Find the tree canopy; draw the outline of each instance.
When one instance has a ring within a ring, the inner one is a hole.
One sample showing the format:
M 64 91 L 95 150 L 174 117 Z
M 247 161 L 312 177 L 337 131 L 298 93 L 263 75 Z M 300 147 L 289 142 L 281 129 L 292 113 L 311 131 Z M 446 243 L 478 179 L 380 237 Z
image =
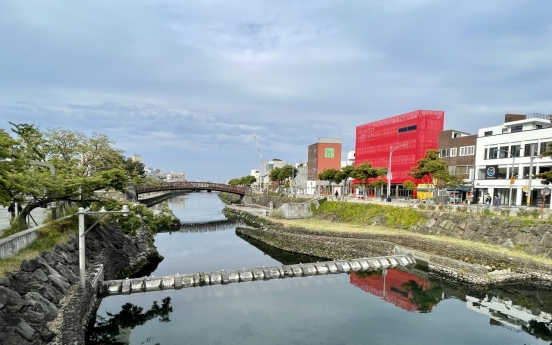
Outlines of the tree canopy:
M 234 178 L 228 181 L 228 184 L 238 186 L 238 185 L 245 186 L 249 186 L 256 182 L 256 178 L 255 177 L 251 175 L 247 175 L 239 178 Z
M 540 173 L 535 176 L 538 178 L 542 178 L 541 183 L 547 185 L 551 184 L 552 182 L 552 171 L 545 171 L 547 172 Z M 550 144 L 548 150 L 544 152 L 541 153 L 541 157 L 552 157 L 552 144 Z
M 412 167 L 408 175 L 416 179 L 424 181 L 427 184 L 433 184 L 435 179 L 447 181 L 449 180 L 450 176 L 447 163 L 443 160 L 439 158 L 438 150 L 427 150 L 425 154 L 424 158 L 417 161 L 417 166 Z
M 34 208 L 44 207 L 53 202 L 69 201 L 80 202 L 85 205 L 96 200 L 94 191 L 105 188 L 124 191 L 127 181 L 144 177 L 143 164 L 129 161 L 122 155 L 123 151 L 114 147 L 114 142 L 105 135 L 94 133 L 89 137 L 80 132 L 61 129 L 50 129 L 43 131 L 33 124 L 18 124 L 10 122 L 13 137 L 4 130 L 0 130 L 0 204 L 6 205 L 13 201 L 24 202 L 25 206 L 21 213 L 20 219 L 23 226 L 26 217 Z M 38 165 L 37 162 L 50 163 L 56 168 L 53 176 L 48 168 Z
M 351 177 L 357 180 L 359 184 L 363 186 L 365 190 L 379 186 L 383 185 L 384 181 L 381 178 L 387 174 L 387 168 L 373 167 L 368 161 L 360 165 L 355 166 L 351 173 Z

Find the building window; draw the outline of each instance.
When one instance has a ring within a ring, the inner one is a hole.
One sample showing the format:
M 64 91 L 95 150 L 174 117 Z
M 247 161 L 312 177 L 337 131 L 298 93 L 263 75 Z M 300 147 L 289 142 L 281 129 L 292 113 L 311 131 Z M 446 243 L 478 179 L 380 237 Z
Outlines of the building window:
M 439 152 L 439 157 L 442 158 L 448 157 L 448 150 L 446 149 L 441 149 Z
M 463 156 L 474 155 L 474 146 L 466 146 L 464 147 L 460 147 L 460 154 L 458 155 Z
M 457 153 L 457 148 L 451 148 L 450 151 L 450 157 L 456 157 Z
M 490 136 L 494 133 L 491 131 L 486 131 L 485 133 L 484 131 L 484 136 Z
M 549 149 L 550 142 L 541 142 L 540 145 L 540 153 L 541 155 Z
M 411 125 L 413 126 L 403 127 L 398 129 L 398 132 L 401 133 L 411 131 L 413 131 L 417 129 L 417 125 Z
M 508 153 L 509 155 L 508 147 L 506 146 L 502 146 L 504 147 L 500 147 L 499 152 L 499 157 L 502 158 L 508 158 Z
M 451 175 L 455 175 L 456 173 L 456 166 L 449 166 L 449 172 Z
M 498 150 L 498 148 L 494 147 L 489 149 L 489 154 L 488 159 L 495 159 L 499 156 L 497 156 Z
M 488 159 L 488 150 L 486 147 L 484 150 L 484 159 Z
M 517 125 L 519 126 L 512 126 L 511 129 L 511 133 L 520 132 L 523 130 L 523 126 L 521 125 Z
M 521 145 L 512 145 L 510 148 L 510 155 L 513 157 L 520 157 L 521 147 Z
M 543 127 L 543 125 L 541 125 L 537 124 L 536 127 L 536 129 L 542 129 Z

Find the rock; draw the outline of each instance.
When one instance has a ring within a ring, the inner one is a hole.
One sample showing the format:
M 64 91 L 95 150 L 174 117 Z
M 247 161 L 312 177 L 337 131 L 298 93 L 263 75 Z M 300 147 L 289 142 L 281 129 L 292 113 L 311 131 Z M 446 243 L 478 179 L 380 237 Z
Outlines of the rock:
M 2 345 L 21 345 L 25 343 L 26 343 L 25 339 L 18 334 L 16 333 L 8 332 L 4 332 L 2 335 Z
M 69 289 L 70 289 L 70 285 L 61 278 L 61 276 L 57 275 L 49 275 L 48 277 L 52 283 L 52 285 L 64 294 L 66 294 Z
M 424 227 L 429 229 L 431 228 L 435 225 L 436 221 L 435 219 L 431 218 L 429 219 L 425 222 Z
M 511 239 L 507 239 L 504 243 L 501 244 L 502 247 L 512 250 L 515 248 L 514 244 Z
M 36 260 L 29 260 L 31 261 L 24 260 L 21 264 L 20 266 L 21 270 L 25 271 L 26 272 L 33 272 L 38 266 L 38 262 L 37 264 Z
M 12 290 L 5 287 L 0 287 L 0 309 L 1 309 L 5 306 L 22 306 L 23 304 L 23 300 L 18 293 Z
M 35 330 L 24 321 L 22 319 L 15 327 L 15 331 L 24 338 L 30 341 L 32 338 L 35 332 Z
M 539 245 L 548 248 L 552 247 L 552 234 L 546 233 L 542 236 L 542 237 L 538 244 Z
M 38 312 L 42 313 L 46 321 L 52 321 L 57 317 L 58 313 L 58 308 L 53 304 L 45 298 L 36 292 L 29 292 L 24 297 L 31 305 L 31 309 Z
M 0 277 L 0 286 L 9 287 L 11 285 L 10 280 L 6 277 Z
M 48 279 L 46 275 L 41 269 L 38 269 L 34 271 L 32 275 L 38 280 L 43 281 L 41 282 L 46 282 Z

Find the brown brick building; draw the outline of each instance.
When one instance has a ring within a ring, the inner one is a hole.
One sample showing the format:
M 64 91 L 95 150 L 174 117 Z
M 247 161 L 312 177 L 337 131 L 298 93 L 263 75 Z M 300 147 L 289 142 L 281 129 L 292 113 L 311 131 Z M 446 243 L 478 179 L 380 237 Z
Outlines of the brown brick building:
M 477 135 L 472 135 L 468 133 L 455 130 L 446 130 L 439 133 L 438 142 L 439 156 L 448 164 L 450 173 L 464 179 L 464 186 L 456 189 L 461 191 L 462 200 L 465 200 L 473 186 L 476 147 L 477 139 Z

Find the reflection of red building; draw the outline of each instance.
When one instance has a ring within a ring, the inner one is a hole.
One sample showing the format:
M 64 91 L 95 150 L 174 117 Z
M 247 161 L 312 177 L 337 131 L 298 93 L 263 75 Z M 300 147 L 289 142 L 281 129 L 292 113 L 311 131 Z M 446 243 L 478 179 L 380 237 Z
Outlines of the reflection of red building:
M 430 281 L 418 277 L 403 271 L 395 269 L 387 270 L 386 276 L 374 276 L 363 278 L 354 273 L 350 275 L 350 283 L 366 292 L 368 292 L 385 300 L 405 310 L 412 312 L 418 310 L 418 306 L 412 302 L 412 293 L 403 287 L 403 284 L 408 282 L 413 281 L 421 287 L 423 291 L 427 290 L 430 286 Z
M 444 111 L 419 110 L 357 126 L 356 131 L 355 166 L 367 162 L 376 167 L 388 167 L 391 148 L 406 144 L 406 146 L 398 148 L 392 153 L 392 185 L 401 185 L 407 180 L 413 180 L 407 174 L 419 159 L 423 158 L 427 149 L 438 149 L 438 133 L 443 131 L 444 121 Z M 400 194 L 397 188 L 393 195 Z

